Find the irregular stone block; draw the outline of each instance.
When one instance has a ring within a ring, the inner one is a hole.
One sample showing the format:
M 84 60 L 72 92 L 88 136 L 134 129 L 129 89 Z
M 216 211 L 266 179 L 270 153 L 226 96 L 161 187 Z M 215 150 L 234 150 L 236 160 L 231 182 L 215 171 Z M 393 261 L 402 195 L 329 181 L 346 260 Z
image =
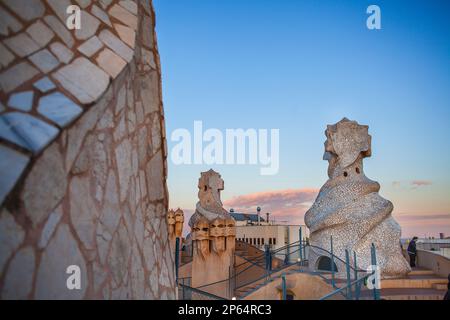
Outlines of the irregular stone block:
M 139 299 L 144 296 L 145 282 L 145 275 L 141 257 L 136 245 L 135 243 L 132 248 L 131 265 L 130 277 L 131 282 L 132 294 L 132 299 Z
M 2 2 L 18 15 L 18 16 L 27 21 L 30 21 L 43 15 L 45 11 L 45 8 L 41 0 L 3 0 Z
M 21 226 L 16 223 L 13 217 L 6 209 L 2 209 L 0 216 L 0 273 L 3 274 L 3 269 L 6 262 L 10 257 L 13 252 L 17 249 L 24 239 L 25 233 Z
M 75 37 L 80 40 L 84 40 L 87 39 L 95 34 L 100 24 L 100 21 L 85 10 L 82 10 L 80 16 L 80 22 L 82 27 L 80 29 L 76 29 L 75 32 Z
M 104 23 L 109 26 L 112 27 L 112 26 L 111 22 L 107 13 L 94 4 L 91 9 L 91 13 L 98 18 Z
M 100 67 L 109 74 L 112 78 L 116 78 L 117 76 L 123 69 L 126 65 L 126 62 L 120 57 L 110 50 L 106 48 L 105 49 L 101 51 L 99 55 L 96 59 L 97 62 Z
M 148 47 L 151 48 L 154 46 L 154 36 L 152 22 L 151 18 L 148 16 L 143 16 L 143 20 L 142 23 L 143 27 L 142 38 L 142 44 Z
M 60 92 L 56 92 L 49 95 L 42 97 L 39 101 L 38 112 L 59 125 L 59 126 L 64 127 L 77 117 L 83 110 L 75 103 Z
M 25 57 L 40 49 L 40 46 L 34 41 L 25 33 L 21 33 L 17 35 L 9 38 L 5 40 L 4 41 L 3 43 L 7 46 L 15 53 L 20 57 Z
M 135 31 L 131 28 L 124 26 L 120 24 L 114 24 L 114 26 L 121 40 L 125 42 L 126 44 L 132 48 L 136 47 L 135 46 L 135 39 L 136 35 Z
M 69 63 L 73 56 L 73 52 L 66 47 L 66 46 L 59 42 L 55 42 L 50 45 L 50 49 L 55 56 L 59 59 L 59 61 L 66 64 Z
M 158 151 L 147 164 L 147 188 L 149 201 L 153 201 L 162 199 L 164 195 L 164 186 L 165 184 L 163 174 L 163 162 L 162 155 L 161 151 Z
M 89 181 L 88 177 L 80 177 L 76 176 L 72 178 L 70 186 L 70 216 L 74 227 L 81 241 L 82 241 L 86 249 L 95 249 L 95 235 L 97 211 L 90 195 Z
M 42 231 L 41 236 L 38 243 L 38 247 L 43 250 L 47 245 L 62 217 L 62 209 L 63 208 L 59 207 L 54 211 L 52 212 L 48 218 L 46 223 Z
M 137 30 L 137 17 L 121 6 L 117 4 L 116 4 L 109 10 L 109 14 L 120 21 L 129 26 L 135 30 Z
M 119 222 L 120 218 L 120 213 L 117 209 L 119 204 L 119 195 L 117 191 L 116 178 L 113 172 L 111 170 L 108 176 L 107 183 L 105 191 L 103 209 L 101 216 L 99 220 L 106 230 L 112 235 L 115 231 Z
M 84 8 L 83 9 L 87 7 L 91 4 L 91 0 L 76 0 L 76 1 L 80 7 Z
M 51 54 L 49 50 L 45 49 L 41 50 L 42 51 L 37 52 L 28 58 L 33 62 L 34 65 L 40 69 L 43 73 L 47 73 L 54 69 L 59 65 L 59 61 Z
M 129 140 L 125 139 L 122 143 L 118 145 L 115 151 L 117 167 L 118 167 L 119 178 L 120 192 L 120 198 L 122 202 L 125 198 L 128 192 L 129 182 L 131 175 L 131 170 L 130 166 L 131 160 L 131 146 Z
M 22 193 L 20 196 L 27 214 L 34 226 L 36 226 L 46 219 L 50 214 L 58 205 L 66 193 L 67 181 L 67 177 L 63 165 L 63 160 L 57 144 L 53 144 L 38 158 L 32 167 L 25 180 Z M 46 188 L 40 188 L 43 184 Z
M 53 77 L 67 90 L 77 98 L 82 103 L 90 103 L 95 101 L 103 94 L 107 87 L 109 82 L 109 76 L 102 70 L 85 58 L 80 57 L 76 59 L 70 64 L 53 73 Z
M 40 21 L 37 21 L 29 27 L 26 31 L 34 41 L 40 45 L 42 47 L 46 46 L 54 36 L 54 32 L 45 25 Z
M 17 64 L 4 71 L 0 75 L 0 83 L 1 87 L 4 92 L 8 93 L 24 83 L 40 72 L 37 69 L 33 67 L 27 62 L 23 62 L 18 64 Z
M 112 0 L 101 0 L 99 1 L 103 9 L 107 9 L 110 4 L 111 4 Z
M 66 11 L 69 6 L 71 5 L 71 1 L 69 0 L 47 0 L 47 2 L 59 18 L 64 24 L 65 25 L 68 15 Z
M 33 99 L 33 91 L 27 91 L 23 92 L 17 93 L 11 95 L 8 101 L 8 106 L 9 106 L 16 109 L 24 111 L 30 111 L 32 107 Z
M 2 67 L 6 67 L 14 60 L 14 56 L 13 55 L 4 45 L 0 43 L 0 66 Z
M 103 30 L 99 35 L 100 40 L 107 46 L 117 54 L 127 61 L 128 63 L 132 60 L 134 53 L 128 46 L 108 30 Z
M 8 31 L 10 30 L 13 32 L 17 32 L 21 30 L 23 26 L 22 25 L 19 21 L 2 8 L 0 6 L 0 34 L 6 36 L 8 36 L 10 32 Z
M 46 23 L 50 26 L 50 27 L 59 37 L 69 48 L 72 48 L 74 44 L 74 40 L 71 34 L 67 29 L 65 25 L 60 22 L 55 16 L 49 15 L 44 18 Z
M 79 51 L 84 54 L 88 57 L 90 57 L 96 53 L 103 45 L 101 41 L 99 40 L 97 36 L 93 36 L 93 37 L 86 41 L 81 45 L 78 47 L 78 51 Z
M 56 87 L 52 81 L 47 77 L 45 77 L 37 81 L 32 85 L 40 91 L 40 92 L 45 93 L 56 88 Z
M 135 15 L 137 15 L 138 11 L 137 5 L 136 2 L 129 0 L 121 0 L 120 2 L 119 0 L 119 5 L 126 9 L 130 12 Z
M 141 99 L 143 103 L 144 110 L 144 114 L 147 115 L 154 112 L 159 110 L 160 101 L 159 88 L 159 79 L 157 71 L 153 71 L 148 74 L 144 76 L 139 79 L 139 83 L 141 91 Z
M 57 229 L 55 237 L 52 239 L 42 255 L 36 279 L 35 299 L 83 299 L 88 285 L 88 281 L 86 265 L 84 259 L 76 242 L 66 224 L 61 224 Z M 66 272 L 67 266 L 75 265 L 80 268 L 81 286 L 80 290 L 68 290 L 66 283 L 68 275 Z
M 4 280 L 4 284 L 2 290 L 2 299 L 12 299 L 16 300 L 21 299 L 27 299 L 29 294 L 31 293 L 33 279 L 35 267 L 35 255 L 32 247 L 28 246 L 28 247 L 23 248 L 17 252 L 10 264 Z
M 55 138 L 59 131 L 58 129 L 28 114 L 13 112 L 6 113 L 0 116 L 0 136 L 33 152 L 36 153 L 46 146 L 49 142 Z
M 121 285 L 124 281 L 128 274 L 128 263 L 131 252 L 130 240 L 126 228 L 122 222 L 112 240 L 110 253 L 108 259 L 108 264 L 110 268 L 116 285 Z
M 109 88 L 97 104 L 89 109 L 85 112 L 77 123 L 76 123 L 68 130 L 67 135 L 68 139 L 66 157 L 66 170 L 69 172 L 72 168 L 73 163 L 78 155 L 83 141 L 88 131 L 94 128 L 97 122 L 101 115 L 108 113 L 108 109 L 106 109 L 112 98 L 112 92 L 111 87 Z

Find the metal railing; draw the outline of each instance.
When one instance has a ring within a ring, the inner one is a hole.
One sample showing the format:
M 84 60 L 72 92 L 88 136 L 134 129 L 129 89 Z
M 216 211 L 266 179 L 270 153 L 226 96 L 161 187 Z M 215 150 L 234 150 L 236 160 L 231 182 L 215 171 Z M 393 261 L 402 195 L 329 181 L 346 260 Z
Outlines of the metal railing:
M 189 285 L 178 283 L 178 299 L 181 300 L 228 300 L 224 298 L 196 288 L 194 288 Z
M 360 299 L 363 287 L 375 271 L 370 273 L 358 267 L 356 252 L 353 252 L 353 265 L 350 264 L 350 252 L 345 249 L 345 261 L 334 253 L 332 236 L 330 240 L 330 250 L 312 245 L 302 238 L 300 230 L 300 240 L 277 249 L 272 250 L 267 246 L 265 252 L 250 258 L 241 257 L 246 261 L 234 266 L 230 271 L 228 278 L 193 288 L 185 280 L 177 279 L 180 291 L 179 296 L 183 299 L 216 298 L 225 299 L 205 291 L 213 291 L 214 287 L 226 284 L 229 296 L 238 296 L 242 298 L 270 281 L 281 278 L 282 286 L 286 284 L 286 274 L 303 273 L 319 276 L 333 287 L 333 291 L 320 298 L 320 300 L 330 299 L 338 295 L 350 300 Z M 310 251 L 329 257 L 331 262 L 330 270 L 313 270 L 308 265 Z M 337 271 L 335 262 L 345 266 L 345 273 L 341 269 L 340 276 L 344 273 L 345 277 L 338 287 L 336 276 Z M 371 259 L 372 265 L 376 266 L 376 254 L 375 247 L 372 243 L 371 250 Z M 373 295 L 374 300 L 380 299 L 380 290 L 374 286 Z M 284 287 L 282 297 L 286 297 Z

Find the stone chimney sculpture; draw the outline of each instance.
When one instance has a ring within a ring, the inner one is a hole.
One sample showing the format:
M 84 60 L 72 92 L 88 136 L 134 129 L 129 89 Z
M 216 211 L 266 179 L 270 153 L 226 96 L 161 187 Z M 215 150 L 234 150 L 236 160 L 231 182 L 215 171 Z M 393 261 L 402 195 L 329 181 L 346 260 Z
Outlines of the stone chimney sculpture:
M 171 240 L 175 238 L 175 214 L 173 210 L 174 209 L 170 209 L 167 214 L 167 221 L 168 225 L 169 239 Z
M 176 239 L 179 238 L 179 246 L 178 250 L 180 250 L 178 257 L 179 260 L 181 256 L 182 242 L 182 235 L 184 219 L 184 211 L 179 208 L 175 211 L 172 209 L 170 209 L 167 214 L 167 219 L 169 236 L 169 240 L 171 253 L 175 261 Z
M 366 177 L 363 170 L 363 159 L 371 156 L 371 137 L 368 133 L 368 126 L 344 118 L 336 124 L 327 126 L 324 159 L 329 162 L 328 173 L 329 179 L 322 187 L 313 205 L 305 214 L 305 222 L 310 230 L 310 244 L 330 251 L 330 239 L 332 235 L 334 254 L 345 262 L 345 248 L 349 251 L 353 266 L 353 251 L 356 252 L 358 268 L 365 270 L 371 263 L 371 254 L 370 249 L 373 242 L 376 249 L 377 264 L 380 268 L 381 276 L 385 278 L 403 276 L 410 271 L 410 267 L 402 255 L 400 244 L 401 228 L 392 216 L 393 204 L 379 195 L 380 184 Z M 309 255 L 309 262 L 310 268 L 318 269 L 322 259 L 329 259 L 329 254 L 312 246 Z M 345 265 L 335 258 L 338 276 L 345 277 Z
M 199 287 L 203 290 L 225 298 L 231 298 L 230 285 L 229 281 L 220 281 L 229 278 L 234 264 L 234 260 L 235 238 L 236 234 L 234 218 L 223 208 L 219 193 L 224 189 L 224 182 L 219 174 L 212 169 L 206 172 L 202 172 L 198 184 L 199 191 L 198 193 L 199 201 L 196 206 L 196 210 L 190 219 L 189 224 L 191 228 L 193 251 L 192 274 L 192 287 Z M 209 286 L 204 285 L 219 282 L 219 283 Z
M 174 213 L 175 224 L 174 229 L 175 237 L 177 237 L 181 238 L 182 236 L 183 227 L 184 221 L 184 213 L 182 209 L 178 208 Z

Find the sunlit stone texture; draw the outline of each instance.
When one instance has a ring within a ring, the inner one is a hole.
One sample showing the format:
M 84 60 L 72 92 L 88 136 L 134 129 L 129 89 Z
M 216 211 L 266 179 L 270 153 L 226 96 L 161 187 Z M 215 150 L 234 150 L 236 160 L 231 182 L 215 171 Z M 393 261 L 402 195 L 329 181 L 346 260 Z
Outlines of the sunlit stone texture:
M 368 133 L 368 126 L 362 125 L 344 118 L 336 124 L 328 126 L 325 132 L 326 137 L 324 159 L 329 162 L 328 173 L 329 179 L 321 189 L 315 202 L 305 215 L 305 222 L 310 230 L 310 244 L 330 251 L 330 239 L 332 235 L 334 254 L 345 261 L 345 249 L 349 250 L 351 263 L 353 266 L 353 252 L 356 252 L 358 268 L 365 270 L 371 263 L 371 256 L 370 249 L 372 242 L 375 246 L 377 262 L 383 277 L 393 277 L 402 276 L 411 271 L 401 253 L 400 240 L 401 230 L 399 225 L 392 217 L 393 204 L 379 195 L 380 184 L 366 177 L 363 170 L 363 158 L 371 156 L 371 137 Z M 312 246 L 309 257 L 309 264 L 311 268 L 317 268 L 323 259 L 330 255 Z M 345 277 L 345 265 L 336 258 L 335 262 L 339 277 Z

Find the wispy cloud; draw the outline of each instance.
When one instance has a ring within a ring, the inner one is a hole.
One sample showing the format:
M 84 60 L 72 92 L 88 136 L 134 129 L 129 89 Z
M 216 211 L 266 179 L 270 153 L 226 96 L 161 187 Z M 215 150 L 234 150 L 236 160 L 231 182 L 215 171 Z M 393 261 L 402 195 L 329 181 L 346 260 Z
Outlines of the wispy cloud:
M 223 201 L 224 207 L 228 210 L 232 208 L 237 212 L 251 213 L 255 213 L 258 206 L 262 208 L 262 213 L 270 212 L 272 218 L 280 222 L 285 221 L 296 224 L 303 224 L 304 213 L 311 207 L 318 193 L 318 189 L 306 189 L 292 189 L 268 191 L 247 194 L 239 196 Z M 192 209 L 183 208 L 185 218 L 184 227 L 184 234 L 187 235 L 190 231 L 188 224 L 189 219 L 196 210 Z
M 304 188 L 306 189 L 295 189 L 277 190 L 253 193 L 239 196 L 224 201 L 224 205 L 229 208 L 233 208 L 234 210 L 248 213 L 251 212 L 256 212 L 256 207 L 259 206 L 262 208 L 262 213 L 270 212 L 271 216 L 280 221 L 288 221 L 292 223 L 303 223 L 303 218 L 304 214 L 312 204 L 317 196 L 318 190 L 316 189 Z
M 413 181 L 408 181 L 404 182 L 400 181 L 392 181 L 392 186 L 395 187 L 402 187 L 402 186 L 407 188 L 414 189 L 421 187 L 429 186 L 433 184 L 433 182 L 429 180 L 411 180 Z
M 399 213 L 395 215 L 399 220 L 408 221 L 416 221 L 421 220 L 419 221 L 426 220 L 442 220 L 446 221 L 450 224 L 450 213 L 427 214 L 403 214 Z
M 402 228 L 402 237 L 410 237 L 414 235 L 422 236 L 438 236 L 439 232 L 443 232 L 447 235 L 450 235 L 450 213 L 432 213 L 428 214 L 424 213 L 416 214 L 401 213 L 397 213 L 393 216 L 400 224 Z
M 411 183 L 412 186 L 418 187 L 423 186 L 427 186 L 432 185 L 432 181 L 426 180 L 413 180 Z

